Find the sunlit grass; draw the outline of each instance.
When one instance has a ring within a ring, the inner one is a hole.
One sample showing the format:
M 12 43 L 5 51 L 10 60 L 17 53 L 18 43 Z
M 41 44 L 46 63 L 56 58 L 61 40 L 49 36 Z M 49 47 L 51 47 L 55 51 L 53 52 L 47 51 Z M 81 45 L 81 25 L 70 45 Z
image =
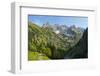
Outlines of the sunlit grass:
M 37 52 L 28 51 L 28 59 L 29 61 L 34 60 L 49 60 L 49 58 L 44 54 Z

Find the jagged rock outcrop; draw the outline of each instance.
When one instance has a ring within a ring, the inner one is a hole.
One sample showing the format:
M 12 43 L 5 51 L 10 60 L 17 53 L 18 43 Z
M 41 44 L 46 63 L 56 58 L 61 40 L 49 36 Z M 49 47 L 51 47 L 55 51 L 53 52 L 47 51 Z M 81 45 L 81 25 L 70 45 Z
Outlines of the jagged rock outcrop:
M 78 43 L 72 48 L 69 50 L 68 51 L 65 56 L 65 59 L 72 59 L 76 58 L 74 59 L 79 58 L 88 58 L 88 30 L 87 28 L 84 32 L 83 36 L 82 37 Z

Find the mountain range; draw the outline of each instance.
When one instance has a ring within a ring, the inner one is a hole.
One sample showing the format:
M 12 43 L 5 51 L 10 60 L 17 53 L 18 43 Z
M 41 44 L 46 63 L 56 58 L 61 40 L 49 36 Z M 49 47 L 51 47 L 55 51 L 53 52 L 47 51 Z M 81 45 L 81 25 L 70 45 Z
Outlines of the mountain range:
M 81 37 L 85 29 L 80 27 L 76 27 L 76 25 L 66 26 L 68 25 L 62 25 L 56 24 L 52 25 L 48 23 L 50 22 L 45 22 L 47 23 L 44 23 L 42 27 L 45 28 L 52 28 L 53 31 L 57 34 L 62 34 L 69 37 L 74 37 L 76 33 L 82 34 L 81 35 Z
M 69 52 L 69 51 L 73 50 L 71 49 L 78 46 L 76 46 L 80 41 L 81 38 L 82 40 L 83 34 L 85 31 L 85 29 L 80 27 L 75 27 L 77 26 L 73 25 L 69 27 L 65 25 L 61 25 L 57 24 L 51 25 L 48 23 L 44 23 L 43 26 L 40 26 L 34 23 L 30 22 L 28 22 L 28 53 L 29 51 L 28 56 L 28 60 L 43 60 L 48 59 L 46 60 L 51 59 L 62 59 L 66 58 L 66 57 L 68 53 L 68 57 L 72 58 L 71 55 L 73 54 L 70 54 L 75 52 L 75 51 Z M 86 45 L 84 43 L 85 41 L 84 39 L 84 42 L 81 44 Z M 77 52 L 77 49 L 76 51 Z M 42 57 L 39 57 L 40 56 Z

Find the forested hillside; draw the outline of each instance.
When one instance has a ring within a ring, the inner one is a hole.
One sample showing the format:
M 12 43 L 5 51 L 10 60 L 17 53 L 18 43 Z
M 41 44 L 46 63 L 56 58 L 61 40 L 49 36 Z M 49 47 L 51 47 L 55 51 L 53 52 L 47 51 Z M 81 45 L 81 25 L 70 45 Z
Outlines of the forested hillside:
M 88 56 L 88 29 L 86 29 L 81 39 L 80 40 L 74 47 L 70 48 L 66 54 L 65 58 L 69 58 L 67 59 L 72 58 L 87 58 Z
M 72 47 L 73 48 L 75 48 L 76 47 L 82 43 L 81 41 L 79 41 L 81 37 L 82 37 L 82 34 L 83 36 L 84 40 L 81 39 L 83 41 L 85 41 L 86 37 L 84 39 L 84 37 L 83 33 L 82 33 L 83 29 L 81 32 L 79 28 L 71 28 L 68 30 L 66 31 L 70 31 L 69 32 L 74 34 L 70 36 L 68 35 L 70 34 L 66 34 L 65 29 L 64 31 L 60 30 L 63 32 L 57 33 L 55 32 L 54 27 L 41 27 L 33 23 L 29 22 L 28 23 L 28 60 L 42 60 L 57 59 L 62 59 L 67 58 L 67 56 L 71 58 L 72 58 L 75 56 L 71 54 L 73 53 Z M 83 53 L 83 54 L 81 53 L 80 56 L 78 55 L 80 57 L 85 57 L 85 55 L 83 55 L 84 54 L 84 51 L 82 51 Z M 78 46 L 81 48 L 79 49 L 84 49 L 84 47 L 82 46 Z M 78 51 L 76 48 L 74 52 L 78 52 L 79 48 Z M 78 40 L 79 42 L 78 44 Z M 84 43 L 83 44 L 84 46 Z M 77 46 L 76 45 L 77 43 Z

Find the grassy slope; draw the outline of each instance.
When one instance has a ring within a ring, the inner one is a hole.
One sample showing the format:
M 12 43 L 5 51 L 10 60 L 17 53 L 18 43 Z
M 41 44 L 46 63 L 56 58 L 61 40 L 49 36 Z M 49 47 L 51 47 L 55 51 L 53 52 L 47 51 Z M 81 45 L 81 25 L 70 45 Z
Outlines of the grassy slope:
M 28 51 L 28 59 L 29 61 L 34 60 L 49 60 L 49 58 L 45 55 L 41 53 L 37 52 Z
M 65 56 L 65 54 L 68 54 L 68 59 L 69 57 L 72 58 L 72 54 L 71 53 L 75 54 L 75 52 L 78 52 L 74 49 L 73 51 L 69 51 L 69 49 L 72 50 L 69 48 L 73 47 L 71 45 L 74 43 L 70 41 L 72 40 L 70 39 L 65 39 L 62 37 L 59 36 L 61 35 L 56 35 L 52 30 L 51 28 L 42 28 L 37 25 L 33 23 L 29 22 L 28 27 L 28 36 L 29 34 L 28 39 L 28 51 L 29 49 L 28 54 L 28 60 L 41 60 L 56 59 L 63 59 Z M 76 36 L 76 39 L 73 40 L 77 41 L 78 38 Z M 68 50 L 69 52 L 70 53 L 66 53 Z M 79 55 L 78 58 L 80 57 Z M 71 42 L 68 42 L 69 41 Z M 75 47 L 76 49 L 76 46 Z

